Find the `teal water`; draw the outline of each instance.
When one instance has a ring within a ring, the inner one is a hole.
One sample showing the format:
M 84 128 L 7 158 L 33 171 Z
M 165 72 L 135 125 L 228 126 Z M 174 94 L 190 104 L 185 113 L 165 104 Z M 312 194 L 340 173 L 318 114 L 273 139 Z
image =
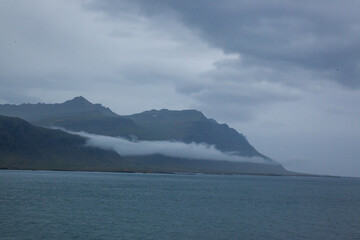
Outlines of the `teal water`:
M 68 172 L 32 171 L 11 171 L 1 170 L 0 175 L 0 239 L 148 239 L 314 239 L 360 239 L 360 180 L 348 178 L 323 178 L 244 176 L 194 175 L 140 174 Z

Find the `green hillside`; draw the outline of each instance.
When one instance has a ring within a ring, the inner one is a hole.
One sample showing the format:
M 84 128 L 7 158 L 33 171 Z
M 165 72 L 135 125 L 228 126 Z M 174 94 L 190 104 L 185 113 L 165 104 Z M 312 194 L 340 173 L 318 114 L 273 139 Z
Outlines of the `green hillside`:
M 82 137 L 75 135 L 69 134 L 60 130 L 54 130 L 33 126 L 25 121 L 18 118 L 0 116 L 0 168 L 13 169 L 40 169 L 63 170 L 103 170 L 122 169 L 119 156 L 114 151 L 105 151 L 101 149 L 88 147 L 84 147 L 86 140 Z
M 60 104 L 42 104 L 0 105 L 0 114 L 8 116 L 13 116 L 22 118 L 37 126 L 54 127 L 58 127 L 74 131 L 83 131 L 94 134 L 130 138 L 136 138 L 140 140 L 175 140 L 187 143 L 191 142 L 212 144 L 221 151 L 234 152 L 241 156 L 253 157 L 254 156 L 261 157 L 270 161 L 270 159 L 260 153 L 247 141 L 246 137 L 227 125 L 218 123 L 214 120 L 206 118 L 201 112 L 194 110 L 173 111 L 164 109 L 162 110 L 153 110 L 126 116 L 120 116 L 100 104 L 93 104 L 81 96 Z
M 152 172 L 160 172 L 172 173 L 176 172 L 193 173 L 239 174 L 252 174 L 285 175 L 294 174 L 285 170 L 282 166 L 273 164 L 245 163 L 240 163 L 225 161 L 219 161 L 186 159 L 167 157 L 160 155 L 136 156 L 119 156 L 116 152 L 109 150 L 108 151 L 97 148 L 85 146 L 87 140 L 80 136 L 67 133 L 60 130 L 48 129 L 34 126 L 23 120 L 18 118 L 0 116 L 0 169 L 7 169 L 57 170 L 100 171 Z

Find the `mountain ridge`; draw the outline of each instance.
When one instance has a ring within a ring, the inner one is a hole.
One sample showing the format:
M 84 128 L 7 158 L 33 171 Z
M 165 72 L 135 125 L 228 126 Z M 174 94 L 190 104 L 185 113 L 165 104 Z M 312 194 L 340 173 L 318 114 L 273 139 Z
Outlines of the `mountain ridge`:
M 244 135 L 231 128 L 226 124 L 219 124 L 214 119 L 209 119 L 200 111 L 191 109 L 187 110 L 170 110 L 166 109 L 156 110 L 154 109 L 130 115 L 123 116 L 117 114 L 100 104 L 93 104 L 81 95 L 72 99 L 59 104 L 39 104 L 5 105 L 0 105 L 0 114 L 22 118 L 37 126 L 50 127 L 58 127 L 67 129 L 73 131 L 84 131 L 89 133 L 116 137 L 133 138 L 135 137 L 140 140 L 171 140 L 180 141 L 186 143 L 204 143 L 215 146 L 220 150 L 226 152 L 233 152 L 240 156 L 253 157 L 260 157 L 272 162 L 272 160 L 259 152 L 249 143 Z
M 81 96 L 79 96 L 61 103 L 56 103 L 52 104 L 40 103 L 35 104 L 27 103 L 15 105 L 16 104 L 0 104 L 0 114 L 7 116 L 14 117 L 18 117 L 24 119 L 28 121 L 34 121 L 47 118 L 52 118 L 66 115 L 70 115 L 74 113 L 77 113 L 93 111 L 98 111 L 103 114 L 107 116 L 118 116 L 108 108 L 105 107 L 100 104 L 93 104 Z
M 294 175 L 294 173 L 288 171 L 279 165 L 271 164 L 264 164 L 245 162 L 240 162 L 186 159 L 165 156 L 157 154 L 142 156 L 121 156 L 112 150 L 105 150 L 98 148 L 90 147 L 85 144 L 87 140 L 83 137 L 58 130 L 44 128 L 34 126 L 24 120 L 17 118 L 2 116 L 0 114 L 0 169 L 55 170 L 88 171 L 140 172 L 153 173 L 199 173 L 222 174 L 251 174 L 274 175 Z

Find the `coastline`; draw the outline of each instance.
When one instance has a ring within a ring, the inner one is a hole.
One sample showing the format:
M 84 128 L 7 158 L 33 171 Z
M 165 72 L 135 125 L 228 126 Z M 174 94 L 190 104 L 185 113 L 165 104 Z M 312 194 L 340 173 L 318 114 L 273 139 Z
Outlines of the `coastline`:
M 273 174 L 263 173 L 265 174 L 257 173 L 232 173 L 210 172 L 177 172 L 155 171 L 131 171 L 117 170 L 119 171 L 113 170 L 92 170 L 70 169 L 46 169 L 24 168 L 0 168 L 0 171 L 38 171 L 61 172 L 78 172 L 101 173 L 119 173 L 142 174 L 157 174 L 180 175 L 198 175 L 202 174 L 207 175 L 237 175 L 260 176 L 283 177 L 312 177 L 319 178 L 323 177 L 328 178 L 356 178 L 358 177 L 346 176 L 340 176 L 326 175 L 318 174 L 298 173 L 289 171 L 291 174 Z

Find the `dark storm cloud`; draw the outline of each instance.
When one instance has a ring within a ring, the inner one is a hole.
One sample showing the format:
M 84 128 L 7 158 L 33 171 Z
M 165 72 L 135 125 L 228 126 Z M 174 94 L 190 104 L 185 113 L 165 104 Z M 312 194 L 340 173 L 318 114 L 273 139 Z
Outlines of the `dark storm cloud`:
M 360 18 L 358 14 L 360 7 L 360 1 L 337 1 L 333 0 L 311 1 L 251 1 L 247 0 L 239 1 L 232 0 L 226 1 L 210 1 L 200 0 L 194 1 L 160 0 L 147 1 L 143 0 L 136 0 L 139 6 L 139 11 L 153 17 L 162 17 L 166 18 L 173 16 L 181 21 L 196 32 L 208 43 L 223 50 L 228 53 L 236 53 L 244 55 L 244 61 L 254 65 L 271 66 L 277 66 L 282 65 L 282 69 L 292 65 L 313 71 L 325 78 L 335 80 L 348 87 L 358 87 L 360 83 Z M 124 7 L 124 1 L 105 0 L 92 6 L 114 15 L 118 14 Z

